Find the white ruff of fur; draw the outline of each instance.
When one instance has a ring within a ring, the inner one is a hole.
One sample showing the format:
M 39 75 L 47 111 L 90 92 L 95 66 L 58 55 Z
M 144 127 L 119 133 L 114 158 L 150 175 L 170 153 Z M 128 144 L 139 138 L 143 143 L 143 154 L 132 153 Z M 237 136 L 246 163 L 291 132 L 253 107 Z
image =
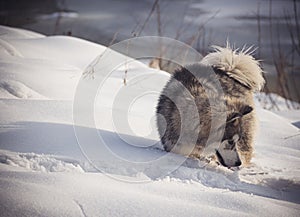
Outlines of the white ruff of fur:
M 261 90 L 265 82 L 265 81 L 262 75 L 263 71 L 260 66 L 259 61 L 255 60 L 251 54 L 251 47 L 244 51 L 244 48 L 240 51 L 234 50 L 229 46 L 225 47 L 213 46 L 215 52 L 209 54 L 203 58 L 201 62 L 202 64 L 215 67 L 227 73 L 228 76 L 235 79 L 244 85 L 248 87 L 253 91 L 257 91 Z

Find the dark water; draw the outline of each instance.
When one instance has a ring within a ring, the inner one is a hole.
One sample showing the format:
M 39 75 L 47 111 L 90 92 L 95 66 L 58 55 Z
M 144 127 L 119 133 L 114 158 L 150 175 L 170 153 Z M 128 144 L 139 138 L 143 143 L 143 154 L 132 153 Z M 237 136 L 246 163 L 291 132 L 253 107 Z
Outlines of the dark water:
M 156 6 L 151 15 L 151 10 L 155 0 L 141 0 L 137 1 L 123 0 L 20 0 L 1 0 L 0 5 L 0 24 L 28 29 L 48 35 L 62 34 L 75 36 L 106 45 L 139 35 L 159 35 L 174 38 L 189 44 L 205 54 L 208 50 L 210 45 L 215 44 L 224 45 L 227 39 L 238 48 L 246 44 L 259 47 L 255 55 L 266 63 L 272 65 L 273 63 L 272 47 L 275 48 L 276 57 L 280 52 L 285 54 L 286 61 L 298 67 L 288 67 L 289 82 L 293 100 L 298 94 L 298 85 L 300 88 L 299 69 L 299 57 L 293 48 L 290 32 L 296 32 L 295 21 L 292 16 L 295 11 L 294 4 L 292 0 L 245 0 L 158 0 L 159 11 Z M 277 86 L 274 67 L 268 77 L 270 89 L 276 92 Z M 300 3 L 296 3 L 297 14 L 300 10 Z M 292 23 L 289 27 L 286 22 Z
M 157 10 L 154 11 L 147 23 L 146 21 L 155 0 L 142 0 L 138 1 L 126 0 L 48 0 L 1 0 L 0 23 L 6 25 L 21 27 L 29 29 L 43 33 L 47 35 L 60 34 L 70 34 L 107 45 L 113 38 L 116 33 L 116 41 L 131 37 L 135 34 L 142 35 L 159 35 L 157 15 Z M 261 50 L 267 52 L 270 42 L 270 35 L 269 31 L 270 25 L 268 18 L 270 5 L 268 0 L 254 0 L 250 1 L 246 0 L 197 0 L 159 0 L 161 31 L 161 35 L 166 37 L 177 38 L 185 42 L 189 43 L 192 37 L 199 34 L 201 45 L 195 41 L 193 45 L 196 47 L 206 46 L 210 44 L 224 44 L 227 38 L 238 47 L 245 44 L 252 45 L 258 45 L 258 28 L 256 14 L 260 13 L 261 37 Z M 284 21 L 284 14 L 293 12 L 293 1 L 285 0 L 272 1 L 272 13 L 274 30 L 278 29 L 281 39 L 282 46 L 288 46 L 290 37 Z M 70 12 L 68 13 L 61 13 L 61 16 L 55 16 L 54 12 Z M 274 33 L 273 35 L 275 42 L 279 35 Z M 143 24 L 144 26 L 143 31 L 141 31 Z

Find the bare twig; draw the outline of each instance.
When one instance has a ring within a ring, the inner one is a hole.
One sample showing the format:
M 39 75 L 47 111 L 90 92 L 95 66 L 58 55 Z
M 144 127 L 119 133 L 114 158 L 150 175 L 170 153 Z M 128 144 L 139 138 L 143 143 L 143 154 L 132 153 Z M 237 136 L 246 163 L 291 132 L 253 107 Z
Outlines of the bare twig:
M 145 27 L 152 15 L 156 8 L 157 3 L 158 5 L 159 0 L 155 0 L 149 13 L 144 22 L 140 28 L 139 32 L 138 30 L 137 32 L 138 25 L 133 29 L 132 34 L 135 36 L 140 36 L 140 35 L 143 31 Z
M 258 39 L 257 37 L 258 43 L 258 48 L 259 46 L 258 53 L 258 59 L 262 58 L 261 57 L 261 50 L 260 52 L 261 48 L 261 24 L 260 19 L 261 21 L 260 16 L 260 2 L 258 2 L 257 7 L 257 19 L 258 35 Z

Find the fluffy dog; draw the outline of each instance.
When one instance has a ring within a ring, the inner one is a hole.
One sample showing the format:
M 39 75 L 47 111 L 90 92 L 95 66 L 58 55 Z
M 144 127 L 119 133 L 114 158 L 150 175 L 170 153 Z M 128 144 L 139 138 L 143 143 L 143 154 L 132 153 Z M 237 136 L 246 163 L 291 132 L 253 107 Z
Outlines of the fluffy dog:
M 254 92 L 261 90 L 264 84 L 263 72 L 258 61 L 255 60 L 251 55 L 250 49 L 240 51 L 231 49 L 229 46 L 225 47 L 214 46 L 214 51 L 203 58 L 201 62 L 181 68 L 176 70 L 164 88 L 160 96 L 157 108 L 157 125 L 160 138 L 165 150 L 187 156 L 208 160 L 213 160 L 227 167 L 236 167 L 242 164 L 246 165 L 250 163 L 253 151 L 253 141 L 255 133 L 256 123 L 253 95 Z M 217 126 L 212 123 L 213 118 L 217 119 L 225 114 L 225 120 L 220 122 Z M 214 140 L 219 131 L 222 133 L 220 140 Z M 221 90 L 216 88 L 216 80 L 220 83 Z M 205 151 L 208 147 L 213 147 L 210 152 Z M 223 102 L 225 109 L 220 109 Z M 196 132 L 196 139 L 191 139 Z M 196 110 L 192 109 L 195 104 Z

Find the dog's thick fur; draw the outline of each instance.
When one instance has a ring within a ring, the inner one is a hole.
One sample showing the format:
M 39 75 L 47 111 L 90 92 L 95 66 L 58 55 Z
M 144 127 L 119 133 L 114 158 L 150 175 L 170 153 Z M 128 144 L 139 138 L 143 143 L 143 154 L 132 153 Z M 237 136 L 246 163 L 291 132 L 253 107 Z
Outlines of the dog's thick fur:
M 201 159 L 207 157 L 202 154 L 207 142 L 209 134 L 216 129 L 211 129 L 211 116 L 216 114 L 219 108 L 212 108 L 208 96 L 209 86 L 214 85 L 213 80 L 217 78 L 220 83 L 224 94 L 213 93 L 213 101 L 224 100 L 227 112 L 226 126 L 222 141 L 233 141 L 234 137 L 236 141 L 236 149 L 244 165 L 249 164 L 252 156 L 253 148 L 253 142 L 256 125 L 256 121 L 253 97 L 253 92 L 261 90 L 264 84 L 263 72 L 258 62 L 251 55 L 248 50 L 237 51 L 232 49 L 228 46 L 223 48 L 215 46 L 214 51 L 203 58 L 201 62 L 176 70 L 162 92 L 157 107 L 157 123 L 158 129 L 162 143 L 166 151 L 171 151 L 180 154 L 199 158 Z M 188 137 L 195 129 L 199 129 L 197 141 L 191 153 L 184 150 L 187 145 L 185 142 L 180 141 L 180 134 L 184 133 Z M 191 100 L 193 100 L 198 110 L 199 122 L 193 120 L 197 115 L 190 113 Z M 190 92 L 190 96 L 182 94 L 182 88 L 179 83 Z M 203 72 L 212 71 L 213 68 L 213 72 L 208 76 L 203 76 Z M 189 124 L 182 125 L 182 119 L 188 120 Z M 181 107 L 182 113 L 178 112 Z

